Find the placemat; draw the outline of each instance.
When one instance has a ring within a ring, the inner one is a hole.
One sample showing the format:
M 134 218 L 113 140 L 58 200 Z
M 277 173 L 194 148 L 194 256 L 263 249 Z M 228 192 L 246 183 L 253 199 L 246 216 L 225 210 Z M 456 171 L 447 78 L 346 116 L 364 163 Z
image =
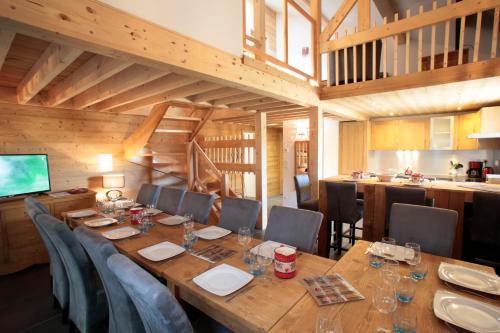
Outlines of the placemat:
M 307 290 L 320 306 L 364 299 L 365 297 L 338 273 L 332 275 L 304 278 L 303 282 Z
M 197 251 L 190 254 L 204 260 L 214 263 L 218 262 L 233 255 L 237 251 L 232 250 L 216 244 L 214 244 Z

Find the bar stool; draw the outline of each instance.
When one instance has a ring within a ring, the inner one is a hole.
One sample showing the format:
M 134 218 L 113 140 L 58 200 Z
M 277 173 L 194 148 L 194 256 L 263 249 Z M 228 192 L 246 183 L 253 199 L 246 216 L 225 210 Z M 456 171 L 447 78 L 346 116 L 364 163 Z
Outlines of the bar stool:
M 311 189 L 311 185 L 310 180 L 308 174 L 300 174 L 295 176 L 294 175 L 294 180 L 296 193 L 297 197 L 297 208 L 304 209 L 314 211 L 319 211 L 319 200 L 312 199 Z
M 342 249 L 342 239 L 344 236 L 342 232 L 342 227 L 344 223 L 349 224 L 349 230 L 346 238 L 350 239 L 350 244 L 354 245 L 356 238 L 355 231 L 364 229 L 355 226 L 363 217 L 363 200 L 357 198 L 357 185 L 354 183 L 326 183 L 327 203 L 328 214 L 327 218 L 328 224 L 328 234 L 330 238 L 329 247 L 336 249 L 338 255 L 340 254 Z M 332 230 L 332 220 L 334 224 L 334 245 L 331 244 Z

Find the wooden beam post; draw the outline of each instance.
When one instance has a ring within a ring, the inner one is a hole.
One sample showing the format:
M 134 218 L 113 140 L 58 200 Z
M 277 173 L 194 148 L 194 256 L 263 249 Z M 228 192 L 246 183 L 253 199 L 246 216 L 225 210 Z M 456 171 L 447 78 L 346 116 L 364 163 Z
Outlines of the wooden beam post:
M 255 46 L 260 50 L 265 53 L 265 8 L 266 10 L 265 0 L 253 0 L 254 8 L 254 27 L 253 34 L 254 36 L 260 44 Z M 255 54 L 256 59 L 259 59 L 259 55 Z
M 15 32 L 0 29 L 0 70 L 1 70 L 6 57 L 9 50 L 12 42 L 15 36 Z
M 323 178 L 323 111 L 321 107 L 311 108 L 309 115 L 309 136 L 310 140 L 309 147 L 309 167 L 308 171 L 312 186 L 312 197 L 317 199 L 319 195 L 319 180 Z
M 327 25 L 321 34 L 320 39 L 323 43 L 324 42 L 328 41 L 342 23 L 355 4 L 356 4 L 357 0 L 344 0 L 335 14 L 333 18 L 329 21 Z
M 311 0 L 310 5 L 310 12 L 312 16 L 315 20 L 315 23 L 311 30 L 311 37 L 313 52 L 313 70 L 315 79 L 319 85 L 322 80 L 322 70 L 321 55 L 319 52 L 319 47 L 321 30 L 322 20 L 321 4 L 321 0 Z
M 201 130 L 206 123 L 210 118 L 214 112 L 216 108 L 212 108 L 207 111 L 202 120 L 201 120 L 193 131 L 189 139 L 190 142 L 194 140 Z
M 257 223 L 257 229 L 264 229 L 267 225 L 267 128 L 266 124 L 267 120 L 266 113 L 262 112 L 257 112 L 255 115 L 255 156 L 256 166 L 255 170 L 256 178 L 256 199 L 261 201 L 261 211 Z
M 370 17 L 371 12 L 370 10 L 371 4 L 371 0 L 358 0 L 358 27 L 357 31 L 362 31 L 370 29 Z
M 194 160 L 193 141 L 191 141 L 187 143 L 186 161 L 187 159 L 187 174 L 188 190 L 190 190 L 193 188 L 195 179 L 194 174 Z

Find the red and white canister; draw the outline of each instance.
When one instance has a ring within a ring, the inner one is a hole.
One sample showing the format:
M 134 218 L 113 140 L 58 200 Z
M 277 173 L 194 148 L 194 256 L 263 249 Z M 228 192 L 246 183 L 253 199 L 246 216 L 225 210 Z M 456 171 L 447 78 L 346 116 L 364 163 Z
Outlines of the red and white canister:
M 140 223 L 140 219 L 139 217 L 143 210 L 143 208 L 139 207 L 134 207 L 130 209 L 131 219 L 131 224 L 133 225 L 137 225 Z
M 274 263 L 275 275 L 280 278 L 287 279 L 295 277 L 296 273 L 296 262 L 297 254 L 295 249 L 286 246 L 282 246 L 275 249 L 274 258 L 275 259 Z

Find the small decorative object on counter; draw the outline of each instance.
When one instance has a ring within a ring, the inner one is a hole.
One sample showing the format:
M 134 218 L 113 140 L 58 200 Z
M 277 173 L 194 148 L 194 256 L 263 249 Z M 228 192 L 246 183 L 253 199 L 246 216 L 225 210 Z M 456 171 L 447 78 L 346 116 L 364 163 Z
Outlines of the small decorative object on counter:
M 134 208 L 130 208 L 131 218 L 131 224 L 134 225 L 139 225 L 140 223 L 141 213 L 142 215 L 143 208 L 139 207 L 132 207 Z
M 414 173 L 411 175 L 411 179 L 412 183 L 418 184 L 423 182 L 424 178 L 422 174 L 420 173 Z
M 463 168 L 463 164 L 462 164 L 458 162 L 450 161 L 450 165 L 449 174 L 453 177 L 455 178 L 458 174 L 458 171 Z
M 275 271 L 275 275 L 280 278 L 287 279 L 295 277 L 296 273 L 296 263 L 297 253 L 295 249 L 289 247 L 283 246 L 275 249 L 275 253 L 274 257 L 275 259 L 274 263 Z
M 352 178 L 355 179 L 362 179 L 363 177 L 363 171 L 355 171 L 353 172 L 352 173 Z

